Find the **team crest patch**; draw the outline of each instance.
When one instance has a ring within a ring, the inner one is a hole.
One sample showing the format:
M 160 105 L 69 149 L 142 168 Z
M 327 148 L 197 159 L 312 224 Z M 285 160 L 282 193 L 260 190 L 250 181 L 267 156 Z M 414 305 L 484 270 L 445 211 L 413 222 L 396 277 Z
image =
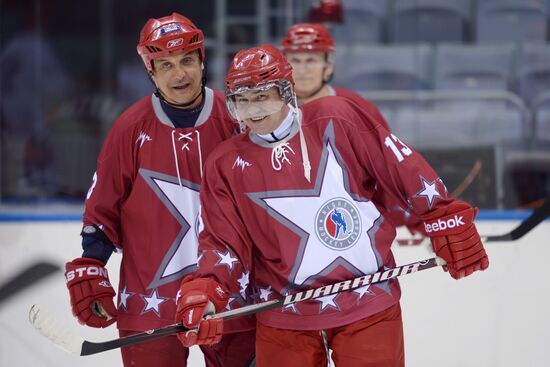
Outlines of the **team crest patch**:
M 341 198 L 337 198 L 327 202 L 321 207 L 316 216 L 316 232 L 319 239 L 325 246 L 335 250 L 345 250 L 350 248 L 355 245 L 359 238 L 361 233 L 361 223 L 359 213 L 356 207 L 348 200 Z

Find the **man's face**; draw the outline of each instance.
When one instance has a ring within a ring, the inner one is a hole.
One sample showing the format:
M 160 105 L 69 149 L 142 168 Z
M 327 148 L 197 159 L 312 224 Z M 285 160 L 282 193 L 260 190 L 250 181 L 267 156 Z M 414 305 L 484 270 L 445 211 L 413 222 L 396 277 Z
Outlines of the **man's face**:
M 327 64 L 325 58 L 325 52 L 319 51 L 315 52 L 288 52 L 286 56 L 293 69 L 293 77 L 295 84 L 295 90 L 298 98 L 304 98 L 310 95 L 321 87 L 324 78 L 331 74 L 333 69 L 332 65 Z
M 252 90 L 239 94 L 235 94 L 235 105 L 239 119 L 256 134 L 264 135 L 273 132 L 282 122 L 288 113 L 289 109 L 279 94 L 277 87 L 272 87 L 266 90 Z
M 168 102 L 179 104 L 183 104 L 191 102 L 200 93 L 203 65 L 199 58 L 199 54 L 196 49 L 191 52 L 174 56 L 155 59 L 153 63 L 154 71 L 152 77 L 157 87 Z M 197 99 L 196 104 L 198 106 L 202 100 Z M 197 107 L 194 105 L 187 108 Z

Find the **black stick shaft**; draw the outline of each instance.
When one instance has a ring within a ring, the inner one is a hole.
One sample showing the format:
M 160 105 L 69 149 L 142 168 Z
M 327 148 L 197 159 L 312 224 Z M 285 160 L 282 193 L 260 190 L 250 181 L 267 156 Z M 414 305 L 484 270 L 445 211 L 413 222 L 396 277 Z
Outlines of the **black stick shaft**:
M 490 242 L 495 241 L 513 241 L 518 239 L 522 237 L 547 218 L 550 214 L 550 200 L 548 197 L 541 206 L 535 209 L 529 217 L 523 221 L 520 225 L 510 232 L 506 234 L 493 236 L 487 236 L 486 241 Z
M 126 346 L 129 346 L 149 341 L 188 330 L 180 324 L 171 325 L 161 328 L 155 329 L 129 336 L 104 342 L 94 342 L 84 341 L 82 345 L 82 350 L 80 355 L 82 356 L 95 354 L 114 349 Z
M 445 264 L 442 259 L 434 257 L 429 259 L 419 261 L 372 274 L 361 276 L 353 279 L 335 283 L 314 289 L 305 290 L 277 299 L 265 302 L 242 307 L 234 310 L 227 311 L 209 316 L 211 318 L 221 318 L 226 320 L 253 314 L 271 309 L 335 294 L 386 281 L 391 279 L 436 267 Z M 130 336 L 103 342 L 94 342 L 84 341 L 82 347 L 81 355 L 90 355 L 118 348 L 132 345 L 171 335 L 188 330 L 180 323 L 164 327 L 150 330 Z
M 0 303 L 6 301 L 18 293 L 42 280 L 48 276 L 49 276 L 61 269 L 58 265 L 44 261 L 42 261 L 31 265 L 20 271 L 4 284 L 0 285 Z

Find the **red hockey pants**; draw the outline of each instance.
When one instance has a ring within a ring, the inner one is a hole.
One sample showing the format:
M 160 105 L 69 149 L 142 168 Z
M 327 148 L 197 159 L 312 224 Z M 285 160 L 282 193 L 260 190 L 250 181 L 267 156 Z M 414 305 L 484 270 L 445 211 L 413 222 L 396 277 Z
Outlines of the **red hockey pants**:
M 329 347 L 332 351 L 332 358 L 336 366 L 353 367 L 404 367 L 404 349 L 401 311 L 399 303 L 379 313 L 345 326 L 324 330 Z M 321 331 L 300 331 L 274 328 L 263 325 L 257 322 L 256 353 L 258 367 L 277 367 L 281 366 L 290 367 L 315 367 L 328 365 L 324 339 Z
M 185 367 L 189 353 L 188 349 L 183 347 L 177 337 L 174 335 L 157 339 L 147 342 L 127 347 L 121 348 L 124 367 Z M 205 355 L 206 367 L 248 367 L 249 363 L 254 357 L 255 334 L 254 330 L 244 332 L 225 334 L 220 343 L 212 346 L 200 346 L 203 353 Z M 119 330 L 120 337 L 136 334 L 134 332 Z

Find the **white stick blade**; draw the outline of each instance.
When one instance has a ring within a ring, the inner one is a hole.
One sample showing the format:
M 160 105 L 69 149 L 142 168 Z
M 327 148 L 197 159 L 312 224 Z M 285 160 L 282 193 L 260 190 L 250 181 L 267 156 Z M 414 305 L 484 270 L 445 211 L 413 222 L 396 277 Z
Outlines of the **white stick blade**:
M 66 329 L 61 325 L 57 323 L 54 317 L 45 309 L 39 305 L 33 305 L 29 312 L 29 320 L 30 322 L 36 330 L 59 347 L 67 352 L 81 356 L 81 352 L 84 339 L 78 336 Z

